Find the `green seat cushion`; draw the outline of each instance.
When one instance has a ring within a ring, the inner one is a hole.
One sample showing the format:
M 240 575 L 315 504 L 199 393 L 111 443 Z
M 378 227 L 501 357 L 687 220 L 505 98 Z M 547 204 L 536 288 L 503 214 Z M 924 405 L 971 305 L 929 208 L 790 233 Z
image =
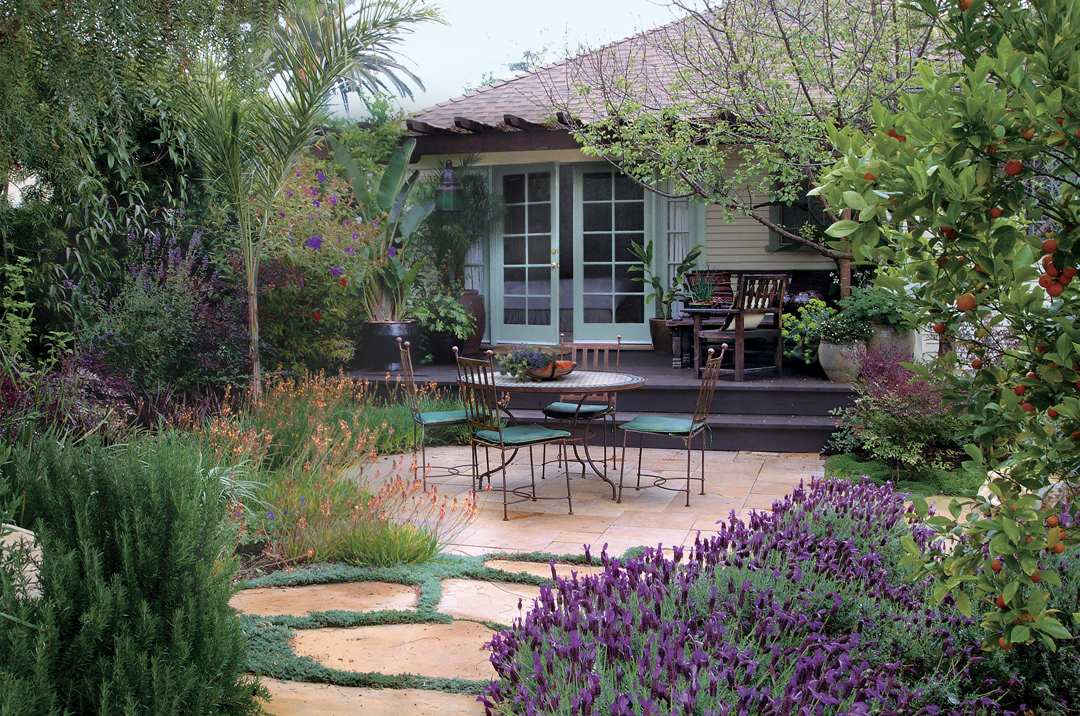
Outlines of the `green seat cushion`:
M 567 438 L 572 435 L 567 431 L 554 429 L 538 424 L 506 426 L 502 431 L 503 443 L 507 445 L 525 445 Z M 476 438 L 489 443 L 499 444 L 499 432 L 489 430 L 480 430 L 475 433 Z
M 467 422 L 467 414 L 465 409 L 458 410 L 423 412 L 418 414 L 419 422 L 425 426 L 442 426 L 464 424 Z
M 675 436 L 688 436 L 693 430 L 693 421 L 689 419 L 674 418 L 649 415 L 640 415 L 627 422 L 618 426 L 619 429 L 644 433 L 663 434 Z
M 579 406 L 577 403 L 563 402 L 554 402 L 543 409 L 543 413 L 546 417 L 571 420 L 576 416 L 580 418 L 591 419 L 612 411 L 609 405 L 588 404 L 583 404 Z

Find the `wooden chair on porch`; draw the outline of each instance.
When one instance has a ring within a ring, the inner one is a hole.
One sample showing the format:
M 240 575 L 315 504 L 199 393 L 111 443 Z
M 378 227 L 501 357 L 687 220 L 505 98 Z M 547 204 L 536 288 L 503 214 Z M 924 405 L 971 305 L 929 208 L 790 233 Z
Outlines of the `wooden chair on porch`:
M 725 326 L 718 329 L 707 328 L 696 331 L 694 339 L 694 354 L 695 368 L 700 376 L 702 353 L 709 341 L 723 341 L 732 347 L 734 368 L 723 370 L 727 372 L 734 371 L 735 381 L 743 381 L 745 373 L 763 371 L 780 373 L 783 353 L 782 317 L 783 303 L 788 277 L 783 274 L 748 274 L 740 275 L 737 293 L 732 307 L 723 311 L 729 318 Z M 763 366 L 746 367 L 746 343 L 747 339 L 762 339 L 775 341 L 771 363 Z

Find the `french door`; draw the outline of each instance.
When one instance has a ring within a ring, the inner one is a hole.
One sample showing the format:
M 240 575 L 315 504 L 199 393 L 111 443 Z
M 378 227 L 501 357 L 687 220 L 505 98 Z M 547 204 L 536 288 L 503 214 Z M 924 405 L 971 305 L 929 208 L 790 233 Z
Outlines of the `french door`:
M 574 183 L 574 341 L 579 342 L 611 342 L 621 335 L 624 343 L 648 343 L 650 339 L 645 302 L 645 286 L 629 269 L 638 263 L 631 252 L 632 243 L 645 244 L 648 227 L 653 220 L 653 195 L 619 172 L 593 165 L 576 168 Z
M 492 301 L 498 343 L 556 344 L 558 340 L 558 280 L 559 258 L 557 234 L 558 196 L 555 184 L 556 173 L 552 167 L 508 167 L 495 173 L 495 188 L 504 205 L 504 218 L 494 246 Z

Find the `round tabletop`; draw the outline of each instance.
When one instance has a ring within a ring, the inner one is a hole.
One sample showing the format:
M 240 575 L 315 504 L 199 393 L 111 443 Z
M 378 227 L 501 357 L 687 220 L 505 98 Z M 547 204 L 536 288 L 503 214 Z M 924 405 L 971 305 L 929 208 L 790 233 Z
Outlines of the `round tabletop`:
M 515 377 L 496 373 L 494 383 L 497 388 L 509 392 L 567 394 L 585 394 L 616 392 L 636 389 L 645 384 L 645 378 L 633 374 L 601 371 L 576 371 L 556 380 L 538 381 L 531 380 L 521 381 Z

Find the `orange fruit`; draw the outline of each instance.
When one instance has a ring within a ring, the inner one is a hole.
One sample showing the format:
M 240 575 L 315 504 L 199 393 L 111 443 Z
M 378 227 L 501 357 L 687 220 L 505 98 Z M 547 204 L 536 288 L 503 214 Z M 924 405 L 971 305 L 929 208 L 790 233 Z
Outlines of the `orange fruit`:
M 1057 542 L 1051 550 L 1054 554 L 1061 554 L 1065 549 L 1065 545 L 1061 542 Z
M 870 181 L 875 181 L 876 179 L 875 175 L 867 171 L 864 175 L 864 179 Z
M 977 303 L 975 296 L 971 293 L 965 293 L 958 298 L 956 302 L 957 309 L 963 312 L 971 311 L 976 307 Z
M 1046 239 L 1042 244 L 1042 249 L 1044 253 L 1051 254 L 1058 249 L 1058 242 L 1052 238 L 1050 239 Z
M 1004 595 L 998 595 L 995 601 L 995 605 L 1000 609 L 1007 609 L 1007 604 L 1003 596 Z
M 1024 170 L 1023 162 L 1018 159 L 1010 159 L 1005 163 L 1004 168 L 1005 173 L 1009 176 L 1017 176 Z M 1033 135 L 1033 130 L 1029 130 Z M 1030 138 L 1030 136 L 1025 136 L 1025 138 Z
M 934 332 L 942 336 L 947 330 L 947 325 L 943 322 L 937 322 L 933 327 Z M 1077 382 L 1080 383 L 1080 381 Z
M 1057 527 L 1060 523 L 1060 518 L 1056 515 L 1052 515 L 1047 518 L 1046 523 L 1048 527 Z
M 991 217 L 995 219 L 999 218 L 1003 215 L 1003 210 L 998 207 L 992 207 L 989 212 Z
M 1002 564 L 998 559 L 994 559 L 991 564 L 991 569 L 996 573 L 1002 571 Z
M 976 370 L 980 370 L 983 364 L 982 359 L 976 358 L 971 361 L 971 367 Z
M 1045 289 L 1048 295 L 1053 298 L 1059 297 L 1063 293 L 1064 289 L 1063 285 L 1059 283 L 1054 283 Z
M 1020 396 L 1024 395 L 1026 391 L 1026 386 L 1022 385 L 1017 385 L 1012 389 L 1016 396 Z

